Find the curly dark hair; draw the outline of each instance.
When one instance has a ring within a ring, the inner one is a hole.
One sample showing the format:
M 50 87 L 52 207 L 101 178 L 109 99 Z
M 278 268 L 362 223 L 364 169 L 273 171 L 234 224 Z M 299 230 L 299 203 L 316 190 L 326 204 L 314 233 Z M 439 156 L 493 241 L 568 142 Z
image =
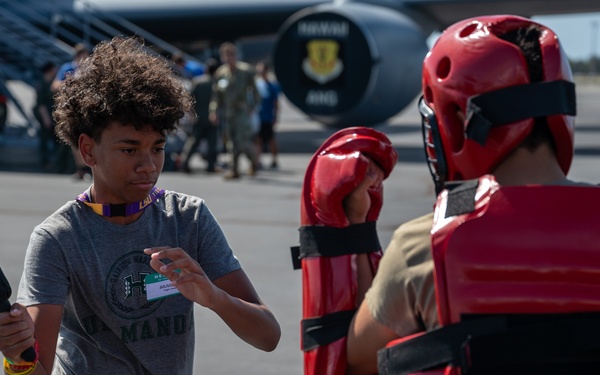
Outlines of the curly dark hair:
M 55 97 L 55 109 L 53 114 L 56 124 L 56 132 L 62 141 L 78 149 L 78 140 L 81 134 L 87 134 L 98 142 L 104 129 L 113 122 L 134 126 L 138 130 L 148 127 L 165 135 L 175 130 L 181 118 L 188 114 L 193 114 L 193 99 L 179 79 L 174 76 L 167 60 L 160 56 L 151 54 L 144 50 L 143 41 L 137 38 L 116 37 L 109 41 L 102 42 L 96 46 L 91 56 L 82 62 L 75 74 L 69 75 Z

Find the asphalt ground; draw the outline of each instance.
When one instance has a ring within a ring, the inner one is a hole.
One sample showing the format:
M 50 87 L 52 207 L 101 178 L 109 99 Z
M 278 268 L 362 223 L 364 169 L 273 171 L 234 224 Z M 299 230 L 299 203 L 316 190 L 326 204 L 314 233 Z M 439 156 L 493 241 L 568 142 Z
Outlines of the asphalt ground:
M 300 192 L 307 163 L 320 144 L 336 130 L 322 127 L 293 108 L 283 99 L 281 116 L 277 131 L 280 149 L 279 169 L 262 171 L 255 177 L 244 177 L 236 181 L 224 181 L 222 174 L 207 174 L 203 172 L 203 162 L 199 157 L 192 160 L 194 173 L 164 172 L 157 186 L 203 197 L 216 216 L 236 254 L 264 302 L 271 308 L 281 325 L 282 333 L 280 344 L 274 352 L 264 353 L 242 342 L 212 312 L 200 307 L 196 307 L 196 343 L 195 374 L 221 375 L 240 374 L 302 374 L 302 353 L 300 349 L 301 289 L 301 273 L 293 270 L 289 247 L 298 244 L 298 229 L 300 225 Z M 22 268 L 24 255 L 31 230 L 66 201 L 73 199 L 90 184 L 64 175 L 13 171 L 2 171 L 0 175 L 0 265 L 16 291 Z M 384 182 L 384 205 L 377 225 L 381 244 L 386 246 L 394 230 L 399 224 L 429 211 L 434 201 L 433 186 L 424 161 L 420 132 L 420 121 L 415 101 L 405 110 L 377 128 L 389 136 L 399 153 L 399 161 L 390 177 Z M 600 183 L 600 86 L 580 85 L 578 89 L 578 113 L 575 156 L 569 178 Z M 270 157 L 263 154 L 263 163 L 269 165 Z

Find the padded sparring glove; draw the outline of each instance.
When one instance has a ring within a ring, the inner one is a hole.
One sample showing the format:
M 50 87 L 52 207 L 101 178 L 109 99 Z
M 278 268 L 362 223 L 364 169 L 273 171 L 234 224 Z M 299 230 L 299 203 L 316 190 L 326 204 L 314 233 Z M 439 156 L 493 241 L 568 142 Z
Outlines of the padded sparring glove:
M 350 225 L 343 207 L 342 200 L 355 189 L 365 178 L 369 164 L 369 158 L 379 165 L 384 173 L 384 178 L 388 177 L 397 161 L 397 154 L 388 138 L 382 133 L 370 128 L 354 127 L 341 130 L 330 137 L 317 151 L 311 160 L 305 176 L 301 217 L 302 225 L 321 225 L 337 227 L 345 227 Z M 383 188 L 381 184 L 378 188 L 370 188 L 371 207 L 367 216 L 367 221 L 376 221 L 379 215 L 383 200 Z

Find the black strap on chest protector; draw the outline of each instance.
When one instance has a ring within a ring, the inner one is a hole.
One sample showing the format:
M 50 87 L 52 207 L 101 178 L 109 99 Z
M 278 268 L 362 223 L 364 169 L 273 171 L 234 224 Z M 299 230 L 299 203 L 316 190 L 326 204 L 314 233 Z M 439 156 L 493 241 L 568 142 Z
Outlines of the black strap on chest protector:
M 445 218 L 464 214 L 472 212 L 475 210 L 475 198 L 479 184 L 479 179 L 472 179 L 474 180 L 458 181 L 446 184 L 446 188 L 449 190 L 448 193 L 447 205 L 445 213 Z
M 574 314 L 526 314 L 483 316 L 474 316 L 458 323 L 445 326 L 378 352 L 379 375 L 404 375 L 450 365 L 461 368 L 462 375 L 501 374 L 554 374 L 577 373 L 584 370 L 595 374 L 600 368 L 600 313 L 578 313 Z

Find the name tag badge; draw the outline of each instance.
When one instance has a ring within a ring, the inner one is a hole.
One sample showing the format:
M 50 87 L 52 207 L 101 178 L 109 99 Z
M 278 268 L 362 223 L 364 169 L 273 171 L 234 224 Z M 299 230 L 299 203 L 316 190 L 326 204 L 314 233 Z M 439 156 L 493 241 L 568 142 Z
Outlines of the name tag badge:
M 154 273 L 145 276 L 145 280 L 146 292 L 148 301 L 152 301 L 174 295 L 180 294 L 177 288 L 172 285 L 170 280 L 163 275 L 158 273 Z

